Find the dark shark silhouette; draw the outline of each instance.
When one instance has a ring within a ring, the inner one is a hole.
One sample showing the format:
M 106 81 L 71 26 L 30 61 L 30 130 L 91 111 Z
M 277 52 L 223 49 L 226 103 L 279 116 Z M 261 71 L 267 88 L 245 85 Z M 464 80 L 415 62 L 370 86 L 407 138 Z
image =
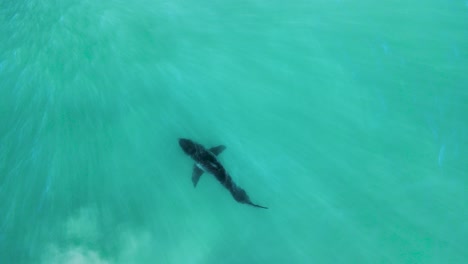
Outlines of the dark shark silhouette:
M 180 138 L 179 140 L 179 144 L 185 153 L 191 157 L 195 162 L 193 168 L 192 181 L 195 188 L 201 176 L 205 172 L 213 174 L 216 178 L 225 188 L 229 190 L 231 194 L 237 202 L 247 204 L 258 208 L 269 209 L 266 207 L 252 203 L 249 197 L 245 191 L 234 183 L 232 179 L 218 160 L 216 156 L 220 154 L 226 147 L 222 145 L 214 147 L 206 150 L 202 145 L 188 139 Z

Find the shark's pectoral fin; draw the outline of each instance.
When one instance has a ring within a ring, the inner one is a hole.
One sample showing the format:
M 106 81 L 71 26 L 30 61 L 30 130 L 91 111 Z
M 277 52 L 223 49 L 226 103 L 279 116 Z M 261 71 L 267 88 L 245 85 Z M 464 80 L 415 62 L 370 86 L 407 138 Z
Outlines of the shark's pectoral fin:
M 192 179 L 192 181 L 195 188 L 199 180 L 203 173 L 203 169 L 202 171 L 196 164 L 193 166 Z
M 213 154 L 217 156 L 218 155 L 223 152 L 226 148 L 224 145 L 218 145 L 220 146 L 213 147 L 208 150 L 213 153 Z

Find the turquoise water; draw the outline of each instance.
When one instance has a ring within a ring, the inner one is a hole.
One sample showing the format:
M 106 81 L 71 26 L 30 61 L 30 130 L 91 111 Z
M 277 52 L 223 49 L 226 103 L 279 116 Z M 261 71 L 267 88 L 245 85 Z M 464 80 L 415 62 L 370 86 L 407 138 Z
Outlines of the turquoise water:
M 468 263 L 468 160 L 468 2 L 455 0 L 403 1 L 216 1 L 211 2 L 142 0 L 131 1 L 51 0 L 1 0 L 0 5 L 0 263 L 227 263 Z M 178 137 L 188 137 L 208 147 L 223 144 L 228 147 L 219 158 L 238 185 L 247 190 L 252 200 L 271 209 L 261 210 L 236 203 L 212 175 L 204 175 L 195 190 L 191 181 L 192 162 L 177 145 Z

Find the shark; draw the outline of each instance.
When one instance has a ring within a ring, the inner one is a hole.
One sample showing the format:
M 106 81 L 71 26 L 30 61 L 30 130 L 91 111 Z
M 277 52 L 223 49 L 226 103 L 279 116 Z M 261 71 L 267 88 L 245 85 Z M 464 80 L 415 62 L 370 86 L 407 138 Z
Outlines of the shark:
M 211 174 L 227 189 L 238 203 L 246 204 L 257 208 L 268 209 L 267 207 L 256 204 L 251 201 L 246 191 L 237 185 L 220 162 L 217 157 L 220 154 L 227 148 L 223 145 L 221 145 L 210 148 L 206 148 L 200 144 L 185 138 L 179 138 L 179 145 L 186 154 L 192 158 L 195 163 L 193 166 L 192 179 L 193 186 L 196 187 L 201 177 L 205 172 Z

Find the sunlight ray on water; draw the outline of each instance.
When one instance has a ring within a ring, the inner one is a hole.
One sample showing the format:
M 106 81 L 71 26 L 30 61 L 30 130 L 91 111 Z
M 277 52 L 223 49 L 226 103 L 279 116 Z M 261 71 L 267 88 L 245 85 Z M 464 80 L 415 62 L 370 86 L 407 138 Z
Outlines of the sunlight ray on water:
M 0 22 L 0 263 L 169 263 L 467 263 L 468 255 L 462 245 L 467 244 L 467 183 L 468 123 L 468 99 L 466 70 L 468 66 L 466 2 L 432 0 L 428 2 L 324 1 L 227 1 L 207 3 L 184 1 L 145 0 L 127 1 L 118 0 L 2 1 Z M 236 203 L 212 174 L 203 176 L 195 189 L 191 181 L 193 164 L 184 154 L 176 141 L 183 136 L 209 147 L 224 145 L 228 148 L 218 158 L 234 181 L 269 210 L 260 210 Z

